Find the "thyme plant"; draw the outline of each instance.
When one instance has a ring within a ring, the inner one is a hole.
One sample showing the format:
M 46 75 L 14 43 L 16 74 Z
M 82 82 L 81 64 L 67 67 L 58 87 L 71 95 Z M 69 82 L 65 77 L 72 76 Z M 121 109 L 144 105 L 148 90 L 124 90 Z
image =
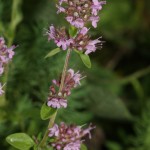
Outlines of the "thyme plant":
M 44 121 L 48 119 L 50 120 L 47 128 L 44 134 L 42 139 L 39 140 L 38 138 L 33 139 L 28 135 L 24 133 L 17 133 L 10 135 L 6 138 L 7 142 L 17 149 L 23 150 L 27 150 L 31 148 L 38 150 L 84 150 L 87 148 L 84 144 L 84 137 L 88 135 L 91 139 L 91 130 L 96 127 L 91 124 L 87 127 L 84 125 L 76 125 L 74 124 L 68 125 L 63 122 L 59 124 L 55 124 L 56 117 L 59 112 L 59 109 L 67 109 L 68 102 L 67 98 L 71 95 L 71 89 L 75 88 L 81 84 L 81 80 L 85 77 L 78 71 L 74 71 L 69 65 L 70 57 L 73 52 L 76 52 L 81 58 L 84 64 L 89 68 L 91 67 L 90 59 L 88 55 L 93 52 L 95 52 L 98 47 L 101 48 L 102 44 L 101 37 L 95 40 L 91 40 L 88 34 L 89 28 L 87 28 L 87 23 L 91 23 L 95 29 L 99 20 L 99 12 L 102 8 L 102 5 L 107 3 L 105 1 L 93 0 L 59 0 L 56 6 L 58 10 L 57 13 L 65 13 L 65 18 L 70 25 L 69 29 L 62 27 L 58 28 L 53 25 L 50 25 L 49 29 L 46 33 L 48 40 L 53 40 L 57 47 L 57 48 L 49 52 L 46 57 L 50 57 L 62 51 L 66 52 L 66 58 L 65 56 L 64 66 L 60 78 L 52 80 L 52 84 L 49 89 L 49 95 L 47 99 L 43 105 L 41 109 L 41 117 Z M 12 56 L 12 52 L 9 56 Z

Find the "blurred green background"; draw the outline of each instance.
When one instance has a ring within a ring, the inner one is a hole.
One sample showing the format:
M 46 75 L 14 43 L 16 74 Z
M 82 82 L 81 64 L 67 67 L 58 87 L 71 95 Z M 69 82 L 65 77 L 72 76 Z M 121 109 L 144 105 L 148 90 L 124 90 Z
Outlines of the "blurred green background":
M 68 123 L 75 123 L 80 125 L 91 122 L 98 127 L 92 133 L 93 137 L 92 140 L 86 140 L 89 150 L 150 150 L 150 28 L 150 10 L 149 12 L 150 1 L 142 0 L 107 0 L 107 5 L 103 7 L 101 14 L 101 18 L 97 29 L 91 28 L 90 33 L 92 39 L 102 36 L 105 42 L 102 50 L 98 50 L 94 53 L 90 55 L 92 62 L 92 69 L 87 69 L 82 63 L 76 54 L 72 52 L 70 67 L 80 71 L 88 77 L 82 82 L 82 86 L 74 90 L 69 98 L 69 107 L 65 110 L 60 110 L 57 118 L 57 122 L 64 121 Z M 6 93 L 6 99 L 0 97 L 0 150 L 15 150 L 6 143 L 5 139 L 7 135 L 17 132 L 26 132 L 31 136 L 36 136 L 45 130 L 48 122 L 40 120 L 40 107 L 47 98 L 48 94 L 48 90 L 52 79 L 59 77 L 63 66 L 65 52 L 62 52 L 52 58 L 44 59 L 44 56 L 52 49 L 56 47 L 53 42 L 48 42 L 47 38 L 44 34 L 50 25 L 62 26 L 67 24 L 62 15 L 56 15 L 55 0 L 0 0 L 0 35 L 5 37 L 9 45 L 14 44 L 19 45 L 15 50 L 16 53 L 10 67 Z

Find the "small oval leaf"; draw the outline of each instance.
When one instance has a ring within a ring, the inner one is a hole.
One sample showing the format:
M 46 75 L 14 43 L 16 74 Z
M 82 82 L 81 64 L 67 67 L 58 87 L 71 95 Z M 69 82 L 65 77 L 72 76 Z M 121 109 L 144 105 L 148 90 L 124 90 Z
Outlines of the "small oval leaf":
M 60 52 L 62 50 L 59 48 L 57 48 L 52 50 L 44 57 L 46 58 L 51 57 Z
M 76 30 L 78 29 L 73 26 L 70 26 L 69 30 L 69 34 L 71 37 L 75 37 L 77 33 L 78 30 Z
M 44 103 L 42 107 L 40 112 L 41 118 L 42 120 L 46 120 L 50 118 L 57 110 L 57 109 L 52 108 L 46 105 L 46 103 Z
M 87 145 L 82 144 L 81 146 L 81 150 L 88 150 L 86 146 Z
M 82 61 L 85 65 L 86 67 L 91 68 L 91 64 L 90 57 L 88 55 L 81 53 L 79 53 L 80 57 Z
M 6 137 L 6 141 L 11 145 L 16 148 L 20 150 L 28 150 L 32 147 L 33 147 L 35 143 L 34 142 L 31 137 L 24 133 L 14 133 L 16 134 L 12 134 Z

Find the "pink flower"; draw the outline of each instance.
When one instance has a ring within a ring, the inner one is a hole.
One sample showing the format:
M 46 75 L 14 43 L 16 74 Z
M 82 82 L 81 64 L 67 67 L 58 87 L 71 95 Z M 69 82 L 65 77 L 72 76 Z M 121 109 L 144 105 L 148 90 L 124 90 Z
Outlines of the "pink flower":
M 100 18 L 98 17 L 100 16 L 91 16 L 89 20 L 92 21 L 92 25 L 95 29 L 97 27 L 97 23 L 98 23 Z
M 73 40 L 69 38 L 64 28 L 56 29 L 52 24 L 49 28 L 49 29 L 46 34 L 48 35 L 48 40 L 54 40 L 55 44 L 59 47 L 60 47 L 64 50 L 67 50 L 73 42 Z
M 74 70 L 73 69 L 69 69 L 68 72 L 69 73 L 71 74 L 71 77 L 74 81 L 74 87 L 75 87 L 81 84 L 80 82 L 81 78 L 81 73 L 80 75 L 79 71 L 75 73 L 74 74 Z
M 79 72 L 79 71 L 75 73 L 73 69 L 69 69 L 67 72 L 65 79 L 63 88 L 61 93 L 63 97 L 64 96 L 69 96 L 71 94 L 71 90 L 81 84 L 80 81 L 82 78 L 82 76 Z M 56 96 L 56 91 L 53 85 L 52 87 L 51 85 L 50 90 L 51 94 L 52 92 L 52 97 L 57 97 L 58 99 L 58 96 Z M 61 79 L 57 80 L 53 79 L 55 80 L 52 80 L 52 82 L 55 86 L 59 87 L 60 85 Z
M 102 9 L 102 5 L 107 3 L 105 2 L 107 1 L 100 1 L 100 2 L 97 0 L 91 0 L 93 1 L 93 5 L 91 6 L 92 10 L 92 14 L 96 16 L 97 14 L 98 16 L 98 12 Z
M 48 130 L 50 131 L 48 136 L 50 137 L 54 136 L 58 137 L 59 133 L 59 129 L 57 124 L 56 124 L 51 128 Z
M 90 40 L 90 38 L 87 33 L 89 29 L 88 29 L 85 27 L 82 28 L 82 29 L 78 31 L 78 33 L 74 39 L 74 41 L 72 45 L 73 48 L 77 50 L 81 51 L 88 55 L 89 53 L 94 52 L 95 52 L 97 48 L 99 45 L 102 46 L 102 41 L 101 41 L 98 39 L 94 40 Z
M 66 19 L 69 23 L 77 28 L 83 28 L 84 24 L 84 21 L 80 18 L 75 19 L 71 16 L 67 16 Z
M 89 29 L 88 29 L 85 27 L 84 27 L 80 30 L 80 34 L 84 35 L 82 36 L 86 35 Z
M 48 100 L 47 105 L 50 107 L 59 109 L 57 108 L 66 108 L 67 106 L 67 100 L 66 100 L 62 98 L 51 98 L 51 96 Z
M 12 59 L 15 53 L 13 50 L 16 46 L 13 46 L 7 49 L 8 53 L 8 58 L 11 59 Z
M 48 35 L 48 40 L 55 39 L 56 35 L 55 31 L 56 33 L 55 28 L 52 24 L 49 28 L 49 30 L 46 34 Z
M 62 13 L 60 12 L 65 12 L 65 9 L 62 7 L 58 5 L 55 6 L 58 8 L 57 14 Z
M 82 129 L 82 126 L 69 125 L 69 126 L 62 122 L 59 126 L 55 124 L 50 130 L 49 128 L 50 133 L 49 131 L 49 137 L 53 138 L 54 140 L 51 144 L 54 148 L 54 149 L 58 150 L 58 148 L 64 150 L 80 150 L 82 142 L 83 142 L 82 138 L 86 136 L 88 134 L 90 135 L 90 139 L 91 137 L 90 131 L 96 127 L 92 127 L 91 125 L 87 128 L 86 129 Z
M 70 24 L 74 24 L 72 23 L 73 21 L 73 17 L 71 16 L 67 16 L 66 19 Z
M 72 22 L 70 23 L 77 28 L 83 28 L 84 26 L 84 21 L 81 19 L 79 18 L 77 19 Z
M 89 42 L 86 47 L 86 51 L 85 54 L 87 55 L 92 52 L 95 52 L 96 50 L 96 44 L 100 43 L 102 42 L 98 39 L 94 40 L 89 41 Z
M 90 131 L 94 129 L 95 128 L 97 127 L 92 127 L 91 125 L 93 124 L 90 124 L 88 128 L 84 129 L 82 134 L 85 135 L 89 134 L 87 135 L 89 135 L 89 139 L 93 138 L 91 136 L 91 135 Z
M 68 42 L 63 39 L 60 39 L 57 43 L 58 48 L 59 47 L 62 47 L 63 50 L 66 50 L 68 45 Z
M 7 64 L 10 60 L 11 61 L 15 53 L 13 50 L 17 47 L 15 46 L 14 45 L 8 48 L 6 44 L 5 45 L 5 41 L 3 37 L 0 37 L 0 74 L 1 76 L 4 71 L 4 67 L 6 63 Z
M 81 141 L 77 140 L 79 141 L 72 142 L 66 145 L 63 149 L 64 150 L 80 150 L 81 145 Z

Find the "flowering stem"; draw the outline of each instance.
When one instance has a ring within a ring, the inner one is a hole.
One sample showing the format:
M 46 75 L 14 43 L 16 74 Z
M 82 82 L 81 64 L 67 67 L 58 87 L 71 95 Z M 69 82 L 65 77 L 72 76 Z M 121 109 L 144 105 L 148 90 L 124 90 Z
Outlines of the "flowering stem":
M 38 150 L 42 150 L 42 149 L 45 145 L 48 137 L 48 133 L 49 133 L 48 129 L 53 127 L 57 113 L 57 111 L 56 111 L 51 118 L 49 122 L 48 127 L 41 142 L 40 142 Z M 68 66 L 70 56 L 71 50 L 72 49 L 68 49 L 67 54 L 66 56 L 64 65 L 62 74 L 61 79 L 61 83 L 59 88 L 59 92 L 61 92 L 63 88 L 65 79 L 66 73 Z

